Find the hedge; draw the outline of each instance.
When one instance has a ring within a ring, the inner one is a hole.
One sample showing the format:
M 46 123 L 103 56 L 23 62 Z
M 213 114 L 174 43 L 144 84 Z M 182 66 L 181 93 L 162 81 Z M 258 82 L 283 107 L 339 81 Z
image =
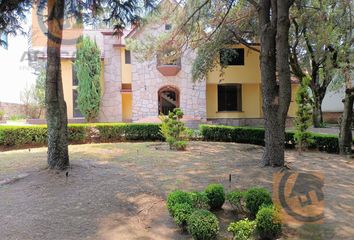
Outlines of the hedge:
M 100 123 L 96 124 L 68 124 L 68 139 L 70 143 L 105 142 L 130 141 L 161 141 L 163 139 L 160 133 L 160 124 L 138 123 Z M 208 141 L 234 142 L 241 143 L 246 143 L 264 146 L 264 134 L 265 130 L 263 128 L 241 127 L 236 127 L 216 125 L 200 125 L 200 130 L 203 140 Z M 35 126 L 0 126 L 0 149 L 13 148 L 18 148 L 26 146 L 42 146 L 46 144 L 47 140 L 47 129 L 46 125 L 39 125 Z M 315 148 L 321 151 L 332 153 L 339 153 L 338 137 L 335 135 L 312 133 L 313 142 L 309 148 Z M 295 148 L 294 132 L 290 131 L 286 133 L 286 139 L 285 144 L 287 148 Z
M 96 141 L 103 142 L 128 141 L 151 141 L 162 140 L 162 137 L 159 132 L 159 124 L 137 124 L 133 123 L 129 124 L 121 123 L 116 123 L 112 124 L 68 124 L 68 139 L 70 143 L 83 143 Z M 47 125 L 38 125 L 36 126 L 0 126 L 0 148 L 18 148 L 30 145 L 31 146 L 44 146 L 47 142 Z
M 200 125 L 200 129 L 203 140 L 208 141 L 234 142 L 241 143 L 246 143 L 265 146 L 264 140 L 265 130 L 262 128 L 240 127 L 236 127 L 217 125 Z M 335 135 L 325 134 L 311 133 L 313 141 L 309 148 L 317 149 L 329 153 L 339 153 L 339 148 L 338 137 Z M 285 137 L 285 144 L 286 148 L 295 148 L 294 132 L 290 131 L 287 131 Z

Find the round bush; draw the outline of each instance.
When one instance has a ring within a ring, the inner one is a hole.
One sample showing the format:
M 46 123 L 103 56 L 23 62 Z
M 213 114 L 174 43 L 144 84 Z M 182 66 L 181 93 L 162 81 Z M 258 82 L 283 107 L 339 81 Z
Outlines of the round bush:
M 251 221 L 246 218 L 246 219 L 231 223 L 227 229 L 228 231 L 233 233 L 233 239 L 236 240 L 247 240 L 251 238 L 254 233 L 255 227 L 256 227 L 256 223 L 255 221 Z
M 235 191 L 229 192 L 226 196 L 226 198 L 229 202 L 235 211 L 239 212 L 243 210 L 242 205 L 242 200 L 245 194 L 244 192 L 235 190 L 237 191 Z
M 195 208 L 202 209 L 206 209 L 207 211 L 210 207 L 209 206 L 209 200 L 206 193 L 204 192 L 191 192 L 190 194 L 192 202 L 192 206 Z
M 175 191 L 169 193 L 167 199 L 167 207 L 169 212 L 172 217 L 174 217 L 174 211 L 173 207 L 177 204 L 181 204 L 185 203 L 191 205 L 192 205 L 192 201 L 190 195 L 190 193 L 179 190 L 175 190 Z
M 178 203 L 173 207 L 174 217 L 173 217 L 176 224 L 182 227 L 185 227 L 187 223 L 187 221 L 191 214 L 193 213 L 194 209 L 190 204 L 186 203 Z
M 262 206 L 258 212 L 256 216 L 256 230 L 259 235 L 262 239 L 273 239 L 280 235 L 282 231 L 281 224 L 281 222 L 278 211 L 272 206 Z
M 246 205 L 246 208 L 249 210 L 251 217 L 255 217 L 259 209 L 262 205 L 272 205 L 272 199 L 270 194 L 268 190 L 264 188 L 254 187 L 256 188 L 251 188 L 247 191 L 246 192 L 244 197 Z
M 223 185 L 219 184 L 211 184 L 206 187 L 205 192 L 207 196 L 209 201 L 209 205 L 211 209 L 220 209 L 224 203 L 225 201 L 225 194 Z
M 216 239 L 217 235 L 219 231 L 219 223 L 217 217 L 209 211 L 201 209 L 199 209 L 194 211 L 188 219 L 187 222 L 187 226 L 188 232 L 192 235 L 193 239 L 198 240 L 209 240 Z

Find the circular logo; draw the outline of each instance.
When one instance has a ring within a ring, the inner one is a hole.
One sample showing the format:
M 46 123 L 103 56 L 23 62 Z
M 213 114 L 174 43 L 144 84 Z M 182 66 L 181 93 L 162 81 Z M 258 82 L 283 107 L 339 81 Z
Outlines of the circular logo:
M 320 221 L 324 218 L 324 209 L 323 178 L 321 174 L 312 173 L 308 173 L 286 172 L 281 178 L 278 187 L 278 195 L 280 204 L 287 214 L 295 219 L 300 222 L 313 223 Z
M 64 16 L 62 28 L 63 32 L 61 37 L 56 31 L 50 31 L 48 27 L 48 21 L 56 21 L 52 24 L 58 25 L 54 28 L 56 29 L 60 28 L 59 22 L 51 19 L 53 19 L 52 15 L 54 10 L 47 10 L 47 8 L 40 8 L 40 10 L 36 12 L 38 25 L 41 32 L 45 35 L 54 43 L 60 43 L 60 40 L 62 45 L 76 45 L 78 38 L 82 36 L 83 30 L 83 25 L 78 22 L 76 18 L 72 16 L 68 18 Z

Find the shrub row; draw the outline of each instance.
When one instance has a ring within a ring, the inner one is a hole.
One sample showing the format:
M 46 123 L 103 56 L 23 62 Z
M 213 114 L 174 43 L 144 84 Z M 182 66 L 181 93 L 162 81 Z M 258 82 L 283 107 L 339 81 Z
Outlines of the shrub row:
M 207 141 L 235 142 L 240 143 L 246 143 L 265 146 L 264 140 L 265 130 L 262 128 L 240 127 L 225 126 L 219 125 L 201 125 L 200 128 L 201 134 L 204 140 Z M 338 137 L 335 135 L 325 134 L 311 133 L 311 135 L 313 142 L 309 147 L 313 149 L 318 149 L 318 150 L 330 153 L 339 153 L 339 148 Z M 285 146 L 288 148 L 295 148 L 294 132 L 288 131 L 286 133 Z
M 68 139 L 70 143 L 82 143 L 96 141 L 108 142 L 121 141 L 149 141 L 162 140 L 159 130 L 160 125 L 156 124 L 137 124 L 133 123 L 129 124 L 119 123 L 113 124 L 68 124 Z M 47 126 L 43 125 L 39 125 L 37 126 L 0 126 L 0 147 L 6 148 L 19 147 L 30 145 L 38 146 L 46 144 L 47 140 Z

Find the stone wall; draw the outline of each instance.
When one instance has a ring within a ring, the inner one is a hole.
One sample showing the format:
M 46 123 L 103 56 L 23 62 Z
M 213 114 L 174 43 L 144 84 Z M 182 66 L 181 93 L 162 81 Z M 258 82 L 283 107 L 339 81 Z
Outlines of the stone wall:
M 104 36 L 104 80 L 105 78 L 104 86 L 104 90 L 101 102 L 99 117 L 100 122 L 122 122 L 122 100 L 120 91 L 121 89 L 121 81 L 122 77 L 121 70 L 121 62 L 120 49 L 113 45 L 119 43 L 119 38 L 110 34 Z
M 12 116 L 21 116 L 25 115 L 25 109 L 24 105 L 21 104 L 11 103 L 0 102 L 0 110 L 5 112 L 5 119 L 9 119 Z
M 132 52 L 132 88 L 133 104 L 132 115 L 133 121 L 154 116 L 158 116 L 159 112 L 158 105 L 158 91 L 165 86 L 173 86 L 179 90 L 179 94 L 180 106 L 186 116 L 204 119 L 206 118 L 206 81 L 193 83 L 191 72 L 195 53 L 188 49 L 183 52 L 181 60 L 181 69 L 177 75 L 167 77 L 162 75 L 157 69 L 157 59 L 155 58 L 150 61 L 138 62 L 139 56 Z M 144 40 L 144 32 L 154 32 L 154 34 L 158 34 L 158 32 L 164 31 L 164 25 L 159 27 L 154 26 L 154 28 L 145 27 L 143 33 L 139 33 L 138 39 Z

